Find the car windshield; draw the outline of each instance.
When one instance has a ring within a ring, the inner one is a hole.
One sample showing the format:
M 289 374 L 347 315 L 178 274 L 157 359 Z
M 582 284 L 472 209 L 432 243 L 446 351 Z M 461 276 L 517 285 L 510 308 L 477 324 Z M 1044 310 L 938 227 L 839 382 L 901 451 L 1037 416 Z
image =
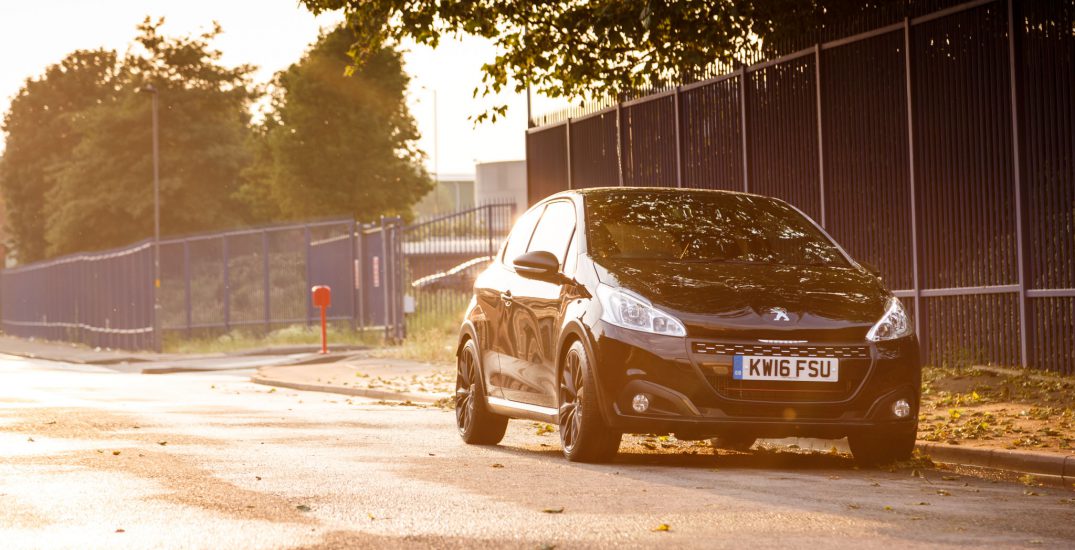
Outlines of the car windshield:
M 836 246 L 804 216 L 781 201 L 752 195 L 708 192 L 618 190 L 585 195 L 587 234 L 590 253 L 594 258 L 680 261 L 689 262 L 726 262 L 798 265 L 848 266 L 847 261 Z

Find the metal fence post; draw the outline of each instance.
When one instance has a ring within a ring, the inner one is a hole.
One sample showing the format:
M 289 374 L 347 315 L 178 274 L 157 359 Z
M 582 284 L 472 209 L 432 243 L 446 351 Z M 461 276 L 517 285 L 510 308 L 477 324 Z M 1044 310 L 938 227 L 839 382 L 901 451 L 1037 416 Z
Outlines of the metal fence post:
M 303 298 L 305 305 L 305 319 L 307 327 L 311 326 L 312 304 L 310 298 L 306 295 L 312 287 L 311 260 L 311 233 L 309 225 L 304 225 L 305 261 L 305 279 L 306 283 L 303 293 Z
M 1028 233 L 1023 226 L 1027 218 L 1024 212 L 1023 199 L 1024 189 L 1023 134 L 1019 110 L 1021 103 L 1021 90 L 1018 66 L 1019 59 L 1015 20 L 1016 13 L 1014 0 L 1007 0 L 1008 36 L 1008 60 L 1010 92 L 1010 113 L 1011 119 L 1014 198 L 1016 242 L 1017 275 L 1019 288 L 1018 297 L 1018 309 L 1020 328 L 1020 354 L 1022 366 L 1027 367 L 1030 362 L 1030 351 L 1028 342 L 1032 328 L 1028 324 L 1028 305 L 1026 277 L 1026 266 L 1027 262 L 1025 237 Z
M 361 329 L 364 333 L 366 328 L 365 293 L 365 286 L 363 283 L 363 272 L 366 256 L 365 257 L 366 250 L 364 245 L 365 239 L 364 225 L 358 225 L 356 229 L 355 241 L 357 248 L 355 264 L 355 279 L 357 302 L 357 312 Z
M 618 183 L 621 187 L 625 185 L 624 170 L 623 126 L 623 121 L 622 102 L 617 102 L 616 107 L 617 133 L 617 143 L 616 141 L 617 153 Z
M 750 171 L 749 166 L 749 152 L 747 102 L 747 66 L 744 64 L 740 66 L 740 119 L 742 158 L 743 166 L 743 191 L 748 193 L 750 189 L 749 178 Z
M 571 130 L 571 119 L 570 116 L 566 118 L 565 128 L 566 140 L 566 156 L 567 178 L 567 189 L 573 189 L 573 172 L 571 138 L 572 131 Z
M 911 33 L 911 21 L 909 17 L 904 18 L 904 68 L 905 72 L 908 148 L 908 172 L 910 200 L 912 258 L 914 302 L 914 314 L 915 330 L 920 346 L 923 350 L 923 361 L 929 360 L 928 339 L 923 333 L 926 323 L 924 319 L 925 313 L 922 307 L 920 261 L 921 254 L 919 225 L 917 213 L 917 187 L 913 98 Z
M 269 235 L 268 230 L 263 230 L 262 236 L 263 274 L 263 299 L 264 327 L 267 334 L 271 329 L 271 301 L 270 250 Z
M 389 289 L 389 270 L 388 266 L 390 259 L 389 244 L 389 235 L 385 223 L 385 219 L 382 215 L 380 219 L 380 224 L 382 243 L 382 260 L 379 267 L 384 275 L 378 274 L 381 278 L 384 308 L 385 339 L 391 341 L 393 336 L 391 331 L 393 312 L 391 296 Z
M 224 296 L 223 300 L 224 328 L 226 332 L 230 331 L 230 277 L 229 254 L 229 245 L 227 235 L 221 237 L 222 241 L 223 263 L 223 288 Z
M 681 139 L 681 124 L 682 126 L 681 111 L 680 86 L 676 86 L 673 97 L 674 115 L 674 133 L 675 145 L 676 167 L 675 171 L 676 187 L 680 188 L 684 187 L 683 178 L 683 165 Z
M 489 204 L 484 206 L 486 213 L 486 228 L 488 247 L 488 255 L 491 259 L 495 254 L 493 238 L 493 206 L 495 205 Z
M 189 339 L 192 333 L 192 286 L 191 281 L 192 277 L 190 263 L 190 252 L 189 241 L 183 240 L 184 266 L 184 271 L 185 287 L 184 291 L 185 305 L 185 310 L 186 332 Z
M 815 88 L 817 123 L 818 156 L 819 178 L 820 223 L 823 227 L 827 227 L 826 184 L 825 177 L 824 146 L 823 117 L 821 58 L 821 43 L 815 44 Z
M 357 330 L 358 312 L 357 304 L 358 300 L 360 271 L 356 251 L 356 222 L 352 219 L 348 227 L 349 233 L 349 240 L 351 279 L 351 327 L 352 331 Z

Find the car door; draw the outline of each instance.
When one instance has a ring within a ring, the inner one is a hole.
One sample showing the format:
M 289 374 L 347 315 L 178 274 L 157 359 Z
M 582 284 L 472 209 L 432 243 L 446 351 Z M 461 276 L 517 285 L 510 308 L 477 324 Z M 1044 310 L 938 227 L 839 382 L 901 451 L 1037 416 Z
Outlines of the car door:
M 510 348 L 511 353 L 502 355 L 500 375 L 504 382 L 503 388 L 505 397 L 512 400 L 547 407 L 556 407 L 555 350 L 564 290 L 562 284 L 526 278 L 514 272 L 509 284 L 512 305 L 508 308 Z M 576 224 L 575 205 L 569 200 L 559 200 L 548 203 L 537 225 L 526 251 L 546 251 L 555 255 L 563 269 Z
M 521 254 L 525 253 L 535 227 L 544 209 L 544 205 L 540 205 L 523 214 L 513 227 L 500 254 L 475 282 L 475 298 L 482 314 L 483 320 L 477 324 L 486 386 L 491 397 L 503 397 L 503 379 L 499 374 L 502 355 L 511 356 L 509 330 L 510 320 L 508 311 L 511 306 L 509 287 L 515 274 L 513 269 L 509 267 L 512 259 Z

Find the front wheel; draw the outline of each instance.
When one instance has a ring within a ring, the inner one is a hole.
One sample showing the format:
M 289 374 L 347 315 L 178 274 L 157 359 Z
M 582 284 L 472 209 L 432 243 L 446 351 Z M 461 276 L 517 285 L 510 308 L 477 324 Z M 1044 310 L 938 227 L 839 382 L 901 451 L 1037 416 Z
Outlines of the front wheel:
M 917 432 L 913 429 L 878 429 L 874 432 L 852 435 L 848 437 L 849 446 L 856 462 L 861 465 L 872 466 L 887 464 L 892 462 L 908 460 L 911 456 L 915 445 Z
M 455 404 L 457 427 L 460 435 L 465 443 L 480 445 L 495 445 L 503 439 L 508 422 L 508 418 L 491 412 L 487 409 L 484 388 L 479 366 L 477 347 L 473 340 L 468 340 L 458 356 Z
M 597 400 L 596 385 L 590 363 L 584 347 L 581 342 L 576 341 L 571 345 L 566 354 L 560 376 L 559 391 L 559 431 L 564 455 L 571 462 L 608 462 L 616 455 L 623 434 L 608 428 L 602 419 Z

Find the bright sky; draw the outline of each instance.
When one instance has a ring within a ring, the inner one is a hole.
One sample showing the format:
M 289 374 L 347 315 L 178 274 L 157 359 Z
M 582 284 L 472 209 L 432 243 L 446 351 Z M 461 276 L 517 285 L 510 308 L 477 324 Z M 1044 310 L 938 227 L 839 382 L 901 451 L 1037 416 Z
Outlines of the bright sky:
M 45 66 L 57 62 L 72 50 L 105 47 L 123 52 L 136 34 L 135 26 L 147 15 L 166 17 L 165 33 L 186 34 L 208 29 L 214 19 L 222 25 L 224 33 L 214 44 L 222 52 L 225 65 L 252 63 L 260 68 L 254 77 L 260 82 L 268 81 L 273 73 L 298 60 L 310 42 L 315 40 L 321 27 L 331 26 L 343 18 L 337 13 L 315 18 L 294 0 L 65 0 L 31 1 L 0 0 L 0 113 L 6 113 L 10 100 L 28 77 L 40 75 Z M 411 46 L 405 58 L 407 71 L 413 76 L 409 102 L 422 134 L 419 146 L 427 153 L 429 170 L 439 163 L 440 173 L 472 173 L 474 162 L 523 159 L 525 154 L 524 139 L 526 108 L 525 94 L 509 94 L 499 99 L 510 104 L 507 120 L 475 127 L 467 118 L 481 111 L 483 104 L 470 98 L 473 89 L 480 80 L 480 65 L 490 60 L 495 50 L 488 42 L 470 37 L 460 41 L 446 41 L 436 50 Z M 440 161 L 435 160 L 433 90 L 437 98 L 437 128 Z M 556 106 L 554 102 L 535 100 L 534 113 Z

